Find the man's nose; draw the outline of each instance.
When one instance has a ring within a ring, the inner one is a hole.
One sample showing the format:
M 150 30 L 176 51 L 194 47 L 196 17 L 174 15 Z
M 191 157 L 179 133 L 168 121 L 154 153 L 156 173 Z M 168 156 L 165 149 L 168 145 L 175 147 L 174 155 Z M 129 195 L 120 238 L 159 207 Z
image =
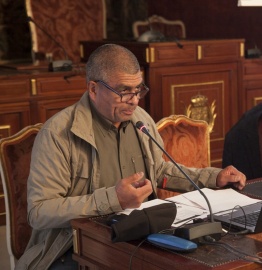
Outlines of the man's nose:
M 133 96 L 128 102 L 128 103 L 137 104 L 138 104 L 140 99 L 136 93 L 134 96 L 133 94 Z

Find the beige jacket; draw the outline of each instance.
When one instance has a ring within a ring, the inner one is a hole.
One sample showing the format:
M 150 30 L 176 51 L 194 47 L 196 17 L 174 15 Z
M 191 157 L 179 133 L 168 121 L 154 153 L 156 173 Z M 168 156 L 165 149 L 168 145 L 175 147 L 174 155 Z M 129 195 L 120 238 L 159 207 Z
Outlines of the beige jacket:
M 26 251 L 16 265 L 16 269 L 35 269 L 39 270 L 46 269 L 72 245 L 72 232 L 70 228 L 70 220 L 80 218 L 97 215 L 104 215 L 121 210 L 114 187 L 108 188 L 98 188 L 100 171 L 99 160 L 99 153 L 97 152 L 92 124 L 92 117 L 87 93 L 85 93 L 79 102 L 63 110 L 47 121 L 37 136 L 33 149 L 31 166 L 28 182 L 28 222 L 34 229 Z M 191 185 L 172 163 L 163 161 L 161 150 L 150 140 L 148 136 L 138 131 L 139 138 L 141 142 L 142 150 L 145 155 L 146 166 L 154 189 L 162 183 L 164 173 L 175 176 L 168 179 L 167 187 L 174 187 L 188 191 L 194 189 Z M 183 167 L 187 174 L 200 186 L 215 187 L 217 173 L 221 170 L 215 168 L 197 169 L 190 169 Z M 152 136 L 163 146 L 162 140 L 151 117 L 142 109 L 142 108 L 138 106 L 131 120 L 134 124 L 138 121 L 145 122 Z

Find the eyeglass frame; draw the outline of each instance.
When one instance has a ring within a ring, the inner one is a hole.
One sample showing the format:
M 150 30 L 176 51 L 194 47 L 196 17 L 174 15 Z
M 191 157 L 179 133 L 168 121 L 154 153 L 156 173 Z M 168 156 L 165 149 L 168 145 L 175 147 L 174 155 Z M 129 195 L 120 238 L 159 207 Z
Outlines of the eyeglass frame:
M 100 83 L 109 90 L 113 92 L 119 96 L 120 96 L 121 100 L 121 102 L 127 102 L 133 99 L 134 96 L 136 96 L 139 100 L 145 97 L 145 96 L 149 91 L 149 89 L 144 83 L 140 84 L 143 85 L 144 89 L 144 90 L 139 91 L 135 93 L 126 93 L 122 94 L 120 93 L 116 90 L 103 81 L 101 80 L 95 80 L 94 82 L 98 83 L 98 82 Z M 127 96 L 128 95 L 132 95 L 131 98 L 125 101 L 122 101 L 123 96 Z M 144 97 L 138 97 L 137 95 L 142 92 L 146 93 L 142 96 Z

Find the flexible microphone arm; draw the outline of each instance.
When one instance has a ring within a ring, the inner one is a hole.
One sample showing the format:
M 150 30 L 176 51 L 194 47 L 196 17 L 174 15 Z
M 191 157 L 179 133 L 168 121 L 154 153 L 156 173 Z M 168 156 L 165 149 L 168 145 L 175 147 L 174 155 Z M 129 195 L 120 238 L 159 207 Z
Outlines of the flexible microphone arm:
M 36 22 L 33 18 L 32 20 L 32 17 L 28 16 L 27 19 L 28 22 L 32 22 L 33 23 L 44 33 L 54 42 L 56 43 L 56 45 L 62 49 L 65 55 L 65 59 L 68 60 L 68 56 L 65 49 L 64 48 L 58 41 L 55 41 L 57 40 L 53 37 L 44 29 L 37 23 Z
M 136 128 L 137 128 L 145 134 L 150 137 L 153 141 L 163 152 L 169 159 L 179 170 L 187 179 L 200 193 L 204 198 L 208 206 L 210 213 L 210 221 L 213 222 L 214 222 L 213 214 L 211 206 L 209 201 L 205 194 L 203 192 L 196 184 L 187 174 L 174 160 L 163 148 L 151 135 L 145 125 L 140 121 L 139 120 L 136 124 Z
M 200 193 L 206 201 L 210 212 L 210 222 L 206 222 L 196 223 L 185 225 L 181 227 L 176 228 L 174 234 L 177 236 L 190 240 L 196 241 L 203 244 L 203 239 L 206 241 L 217 241 L 221 239 L 222 231 L 222 227 L 221 222 L 214 222 L 214 219 L 211 207 L 209 201 L 205 195 L 201 190 L 194 182 L 182 169 L 172 158 L 150 134 L 144 124 L 140 121 L 136 122 L 136 127 L 141 131 L 151 138 L 154 143 L 161 149 L 170 160 L 179 170 L 190 182 Z
M 174 40 L 178 47 L 181 49 L 183 48 L 183 45 L 179 42 L 178 38 L 174 37 Z

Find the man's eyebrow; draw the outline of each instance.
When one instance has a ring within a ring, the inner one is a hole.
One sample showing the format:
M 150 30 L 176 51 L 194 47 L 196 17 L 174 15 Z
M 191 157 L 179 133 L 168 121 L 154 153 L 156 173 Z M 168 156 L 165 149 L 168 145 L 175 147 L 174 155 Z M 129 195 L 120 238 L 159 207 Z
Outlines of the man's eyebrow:
M 121 89 L 122 88 L 127 89 L 131 89 L 139 87 L 144 84 L 143 80 L 142 82 L 135 86 L 134 87 L 132 86 L 121 84 L 117 86 L 116 85 L 116 89 Z
M 124 84 L 120 84 L 115 87 L 115 89 L 119 91 L 120 92 L 127 90 L 131 90 L 136 88 L 139 87 L 145 83 L 143 81 L 141 82 L 137 85 L 136 86 L 132 86 Z
M 120 91 L 120 92 L 125 90 L 128 89 L 132 89 L 132 87 L 122 84 L 121 85 L 117 85 L 115 88 L 116 90 Z

